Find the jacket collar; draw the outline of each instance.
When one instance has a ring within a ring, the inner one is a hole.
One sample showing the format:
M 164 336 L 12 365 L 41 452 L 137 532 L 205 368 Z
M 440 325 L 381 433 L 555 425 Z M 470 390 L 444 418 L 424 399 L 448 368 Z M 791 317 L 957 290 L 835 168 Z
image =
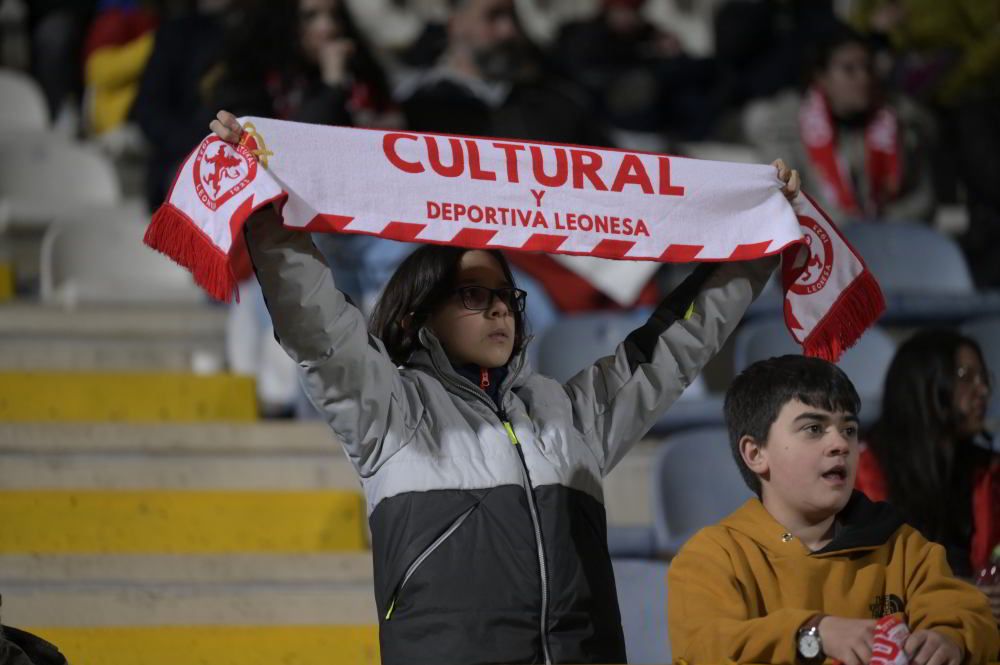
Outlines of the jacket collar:
M 833 540 L 820 550 L 811 551 L 797 539 L 792 538 L 785 527 L 776 521 L 757 498 L 750 499 L 743 506 L 720 523 L 724 527 L 740 532 L 767 550 L 778 556 L 802 557 L 841 554 L 853 551 L 870 550 L 882 547 L 904 523 L 899 514 L 887 503 L 870 501 L 863 493 L 855 490 L 847 504 L 838 514 Z
M 422 347 L 413 352 L 407 362 L 406 366 L 423 371 L 436 377 L 451 391 L 464 396 L 481 400 L 495 410 L 497 405 L 503 405 L 508 392 L 515 387 L 522 385 L 531 371 L 526 360 L 525 351 L 532 338 L 528 338 L 520 351 L 513 354 L 507 366 L 508 372 L 500 387 L 496 404 L 479 386 L 460 374 L 452 364 L 439 340 L 429 328 L 423 326 L 417 335 Z

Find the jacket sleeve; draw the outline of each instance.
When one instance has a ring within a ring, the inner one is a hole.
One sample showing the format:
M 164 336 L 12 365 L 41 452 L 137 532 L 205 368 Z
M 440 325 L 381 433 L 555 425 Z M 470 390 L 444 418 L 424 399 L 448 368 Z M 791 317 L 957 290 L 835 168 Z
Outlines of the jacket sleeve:
M 713 533 L 712 527 L 696 534 L 682 549 L 672 562 L 668 572 L 668 626 L 671 648 L 675 663 L 684 660 L 691 664 L 732 662 L 745 663 L 796 663 L 796 630 L 816 614 L 816 610 L 785 608 L 773 611 L 762 617 L 750 618 L 744 583 L 739 579 L 726 550 Z
M 679 286 L 663 300 L 645 324 L 628 335 L 612 355 L 599 360 L 570 379 L 564 386 L 572 403 L 575 423 L 595 452 L 605 475 L 616 465 L 632 445 L 642 437 L 694 379 L 705 365 L 719 350 L 763 287 L 778 261 L 777 256 L 751 261 L 701 265 Z
M 965 664 L 974 665 L 995 662 L 1000 651 L 1000 637 L 985 594 L 971 585 L 954 577 L 947 562 L 944 548 L 938 544 L 929 542 L 915 530 L 909 530 L 906 542 L 907 584 L 907 613 L 910 631 L 925 629 L 937 631 L 951 638 L 966 649 Z
M 370 476 L 408 441 L 422 415 L 422 403 L 413 384 L 404 380 L 386 352 L 381 341 L 368 333 L 364 316 L 335 286 L 330 270 L 308 234 L 284 228 L 272 208 L 268 207 L 252 215 L 245 227 L 247 245 L 272 320 L 276 338 L 291 358 L 299 364 L 303 384 L 309 397 L 342 442 L 350 460 L 362 477 Z

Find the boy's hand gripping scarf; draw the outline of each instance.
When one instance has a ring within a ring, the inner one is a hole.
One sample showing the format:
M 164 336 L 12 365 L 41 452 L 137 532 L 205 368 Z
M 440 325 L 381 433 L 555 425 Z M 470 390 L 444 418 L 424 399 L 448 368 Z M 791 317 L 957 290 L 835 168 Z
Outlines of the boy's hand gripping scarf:
M 248 117 L 239 146 L 229 145 L 212 134 L 183 163 L 168 198 L 153 217 L 144 242 L 191 270 L 197 283 L 218 300 L 228 301 L 235 293 L 244 248 L 241 227 L 253 211 L 275 203 L 288 229 L 368 234 L 395 240 L 664 262 L 743 261 L 781 253 L 785 322 L 806 353 L 835 361 L 884 310 L 884 301 L 877 283 L 828 217 L 803 193 L 791 205 L 783 195 L 773 166 L 739 164 L 545 143 L 320 126 Z

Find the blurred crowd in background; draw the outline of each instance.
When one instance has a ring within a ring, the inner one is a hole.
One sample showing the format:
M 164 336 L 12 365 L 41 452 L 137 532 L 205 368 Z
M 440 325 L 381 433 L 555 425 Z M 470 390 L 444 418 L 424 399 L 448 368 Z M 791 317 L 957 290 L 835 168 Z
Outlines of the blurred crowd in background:
M 3 66 L 28 70 L 40 84 L 59 132 L 97 141 L 113 154 L 136 152 L 143 156 L 142 192 L 151 209 L 161 203 L 179 163 L 203 136 L 216 110 L 317 123 L 511 137 L 672 152 L 699 152 L 688 144 L 707 141 L 746 145 L 763 162 L 781 155 L 803 173 L 805 186 L 840 223 L 858 220 L 933 222 L 939 206 L 957 205 L 966 211 L 961 237 L 978 285 L 1000 285 L 1000 266 L 987 252 L 1000 238 L 1000 139 L 1000 8 L 982 0 L 519 0 L 61 0 L 4 0 L 0 5 Z

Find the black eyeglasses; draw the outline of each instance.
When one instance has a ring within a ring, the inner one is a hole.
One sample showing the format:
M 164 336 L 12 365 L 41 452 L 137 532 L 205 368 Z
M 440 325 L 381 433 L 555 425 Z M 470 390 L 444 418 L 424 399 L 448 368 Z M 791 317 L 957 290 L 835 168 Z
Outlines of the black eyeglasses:
M 511 287 L 505 287 L 496 289 L 480 286 L 462 286 L 453 291 L 460 296 L 463 306 L 467 309 L 475 311 L 486 311 L 493 305 L 494 298 L 499 298 L 507 307 L 510 311 L 520 313 L 524 311 L 527 293 L 523 290 Z

